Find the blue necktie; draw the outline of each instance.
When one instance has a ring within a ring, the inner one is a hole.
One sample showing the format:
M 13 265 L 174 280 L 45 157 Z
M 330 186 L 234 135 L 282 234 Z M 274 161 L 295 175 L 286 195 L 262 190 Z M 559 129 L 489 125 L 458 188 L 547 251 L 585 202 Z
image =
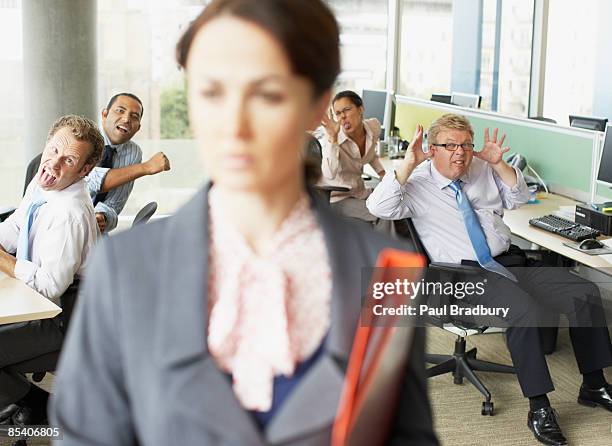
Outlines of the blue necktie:
M 455 192 L 458 208 L 461 214 L 472 245 L 475 251 L 478 262 L 484 269 L 501 275 L 515 282 L 518 282 L 515 276 L 503 266 L 493 259 L 483 231 L 477 216 L 467 198 L 461 188 L 461 180 L 455 180 L 447 186 Z
M 26 213 L 25 220 L 20 230 L 18 240 L 17 259 L 30 261 L 31 259 L 29 248 L 29 234 L 37 211 L 46 201 L 44 198 L 39 196 L 31 202 Z

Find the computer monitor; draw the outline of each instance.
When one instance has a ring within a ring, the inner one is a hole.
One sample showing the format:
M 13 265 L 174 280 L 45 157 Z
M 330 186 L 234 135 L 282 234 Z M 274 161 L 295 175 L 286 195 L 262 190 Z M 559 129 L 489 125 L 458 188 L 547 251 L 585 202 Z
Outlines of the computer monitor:
M 605 129 L 605 133 L 603 147 L 599 163 L 597 178 L 597 183 L 611 187 L 612 187 L 612 125 L 607 125 Z
M 447 104 L 451 104 L 451 95 L 439 94 L 432 94 L 430 100 L 430 101 L 435 102 L 443 103 Z
M 569 118 L 570 126 L 578 128 L 593 130 L 602 132 L 606 130 L 606 127 L 608 120 L 607 118 L 589 117 L 570 115 Z
M 394 123 L 395 105 L 394 96 L 383 90 L 364 90 L 362 92 L 362 96 L 363 104 L 365 109 L 364 116 L 365 119 L 372 118 L 376 118 L 381 124 L 384 130 L 385 131 L 381 131 L 380 139 L 383 140 L 389 135 Z
M 452 92 L 451 97 L 451 102 L 452 104 L 469 108 L 480 108 L 481 102 L 481 96 L 476 94 L 466 93 Z

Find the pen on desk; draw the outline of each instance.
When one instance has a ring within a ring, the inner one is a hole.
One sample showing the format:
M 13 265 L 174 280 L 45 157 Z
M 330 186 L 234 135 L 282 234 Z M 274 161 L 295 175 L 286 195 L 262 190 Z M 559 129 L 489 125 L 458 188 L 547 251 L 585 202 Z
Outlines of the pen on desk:
M 590 203 L 592 204 L 590 206 L 595 210 L 599 210 L 599 208 L 597 204 Z

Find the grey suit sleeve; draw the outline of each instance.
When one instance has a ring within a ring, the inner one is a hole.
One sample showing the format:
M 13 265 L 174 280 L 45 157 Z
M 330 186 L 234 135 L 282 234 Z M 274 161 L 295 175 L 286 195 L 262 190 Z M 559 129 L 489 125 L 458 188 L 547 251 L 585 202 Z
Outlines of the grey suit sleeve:
M 58 446 L 86 445 L 107 446 L 131 445 L 135 443 L 134 427 L 130 415 L 130 402 L 126 391 L 121 350 L 121 316 L 116 296 L 120 293 L 115 283 L 108 279 L 114 276 L 113 265 L 117 264 L 112 258 L 108 241 L 98 246 L 88 267 L 88 273 L 82 286 L 76 310 L 72 317 L 70 328 L 60 361 L 55 383 L 55 391 L 50 403 L 50 418 L 52 425 L 61 427 L 65 439 L 57 442 Z

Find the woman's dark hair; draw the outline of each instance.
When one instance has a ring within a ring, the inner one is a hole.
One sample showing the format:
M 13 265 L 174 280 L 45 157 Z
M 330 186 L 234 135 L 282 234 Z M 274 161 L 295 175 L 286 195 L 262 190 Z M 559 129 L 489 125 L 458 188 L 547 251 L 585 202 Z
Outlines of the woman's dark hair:
M 213 0 L 191 24 L 179 40 L 176 49 L 176 57 L 180 66 L 185 68 L 193 39 L 202 26 L 218 17 L 227 16 L 240 18 L 260 26 L 274 37 L 282 46 L 291 64 L 294 73 L 310 80 L 313 85 L 315 98 L 331 88 L 340 70 L 339 39 L 339 28 L 334 16 L 322 0 Z
M 272 35 L 283 48 L 292 68 L 294 74 L 305 77 L 312 83 L 314 96 L 318 97 L 331 88 L 340 70 L 339 29 L 335 17 L 322 0 L 213 0 L 189 26 L 176 45 L 176 58 L 182 68 L 186 67 L 191 46 L 195 36 L 204 25 L 217 18 L 225 16 L 243 19 L 259 26 Z M 305 156 L 304 171 L 306 184 L 315 184 L 321 173 L 320 163 Z
M 346 98 L 350 100 L 356 107 L 360 107 L 363 105 L 363 101 L 361 97 L 356 93 L 353 91 L 349 90 L 345 90 L 340 92 L 335 95 L 332 101 L 332 105 L 333 104 L 338 100 L 344 98 Z

